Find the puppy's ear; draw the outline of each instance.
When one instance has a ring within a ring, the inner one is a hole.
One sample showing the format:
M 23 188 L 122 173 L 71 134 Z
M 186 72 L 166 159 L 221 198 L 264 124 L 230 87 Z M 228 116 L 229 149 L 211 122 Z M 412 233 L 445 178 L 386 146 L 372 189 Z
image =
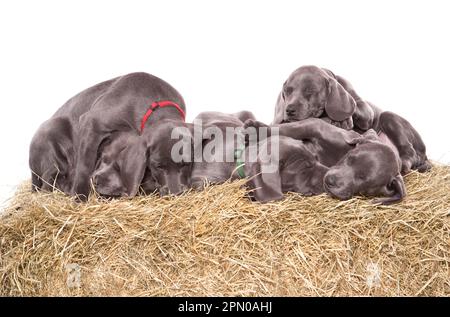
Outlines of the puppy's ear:
M 383 205 L 387 205 L 395 203 L 401 201 L 406 195 L 406 188 L 402 177 L 399 173 L 397 176 L 395 176 L 387 186 L 387 189 L 393 193 L 391 197 L 375 199 L 373 202 L 376 203 L 380 203 Z
M 140 185 L 144 177 L 145 172 L 147 165 L 147 161 L 148 157 L 147 152 L 147 145 L 144 139 L 140 137 L 136 137 L 129 145 L 124 151 L 120 172 L 123 183 L 127 191 L 128 196 L 133 197 L 137 194 Z
M 356 107 L 355 111 L 353 115 L 355 126 L 364 131 L 368 130 L 369 129 L 373 126 L 373 122 L 375 118 L 375 114 L 371 106 L 366 102 L 361 100 L 362 101 L 358 101 Z
M 356 104 L 355 100 L 353 98 L 343 87 L 335 78 L 325 71 L 325 75 L 326 83 L 328 91 L 328 98 L 325 107 L 326 112 L 331 119 L 335 121 L 342 121 L 352 116 L 355 110 Z
M 269 168 L 269 171 L 266 170 L 262 164 L 259 157 L 256 162 L 250 163 L 246 163 L 245 167 L 246 175 L 249 179 L 248 183 L 247 183 L 252 190 L 251 194 L 257 201 L 262 202 L 268 202 L 282 199 L 283 197 L 279 167 L 276 167 L 274 171 L 273 168 Z
M 379 138 L 377 133 L 372 129 L 367 130 L 364 134 L 357 136 L 353 137 L 355 138 L 350 138 L 347 140 L 345 141 L 350 145 L 354 145 L 363 144 L 369 142 L 374 142 L 379 141 Z M 358 133 L 354 132 L 355 135 Z
M 280 95 L 282 100 L 284 101 L 286 97 L 285 94 L 285 90 L 287 83 L 287 79 L 283 84 L 282 89 Z

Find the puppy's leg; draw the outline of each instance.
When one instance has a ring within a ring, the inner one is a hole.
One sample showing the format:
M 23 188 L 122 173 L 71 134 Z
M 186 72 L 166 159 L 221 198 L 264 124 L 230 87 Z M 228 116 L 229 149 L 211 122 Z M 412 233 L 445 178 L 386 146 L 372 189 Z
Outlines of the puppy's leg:
M 256 119 L 253 113 L 249 111 L 244 111 L 246 110 L 235 113 L 231 114 L 241 121 L 244 122 L 247 120 L 251 119 L 252 120 L 256 120 Z
M 396 147 L 399 153 L 402 164 L 401 171 L 402 175 L 409 173 L 413 169 L 426 163 L 426 155 L 420 155 L 416 150 L 414 143 L 417 142 L 417 138 L 418 134 L 410 124 L 410 123 L 401 117 L 391 112 L 383 112 L 380 116 L 380 130 L 385 133 Z M 421 141 L 421 147 L 423 147 L 423 154 L 425 154 L 425 147 Z M 424 156 L 424 160 L 419 159 Z M 425 170 L 425 167 L 420 169 Z
M 32 181 L 31 190 L 34 192 L 38 191 L 42 186 L 42 179 L 37 175 L 33 172 L 32 171 L 31 176 Z
M 337 81 L 341 84 L 346 91 L 353 97 L 356 102 L 356 107 L 355 112 L 353 115 L 353 122 L 354 126 L 362 131 L 365 131 L 371 128 L 373 128 L 373 124 L 375 120 L 375 112 L 370 104 L 359 96 L 349 81 L 344 78 L 340 76 L 335 76 Z
M 353 127 L 354 126 L 352 117 L 350 117 L 342 121 L 335 121 L 331 119 L 328 117 L 321 117 L 322 120 L 339 128 L 346 130 L 351 130 Z
M 251 118 L 246 120 L 245 121 L 243 127 L 244 130 L 246 131 L 245 136 L 245 143 L 248 147 L 250 140 L 254 140 L 255 142 L 259 142 L 268 137 L 270 137 L 271 133 L 270 126 L 264 123 Z M 262 133 L 262 129 L 265 129 L 266 133 Z M 255 134 L 257 135 L 252 135 Z

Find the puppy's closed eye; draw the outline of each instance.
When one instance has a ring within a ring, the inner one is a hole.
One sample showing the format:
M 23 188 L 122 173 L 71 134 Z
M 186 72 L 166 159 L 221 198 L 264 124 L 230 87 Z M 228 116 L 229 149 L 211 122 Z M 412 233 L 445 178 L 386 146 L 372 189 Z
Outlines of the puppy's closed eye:
M 307 99 L 309 100 L 316 92 L 314 88 L 307 88 L 303 90 L 303 96 Z
M 357 159 L 355 156 L 349 156 L 348 158 L 347 156 L 347 161 L 348 165 L 352 165 L 356 163 Z
M 313 163 L 311 161 L 305 160 L 303 165 L 304 165 L 305 168 L 311 168 L 313 167 Z
M 293 88 L 291 87 L 285 87 L 283 91 L 285 96 L 289 96 L 293 91 Z
M 120 167 L 118 163 L 116 162 L 113 163 L 113 168 L 118 171 L 120 171 Z

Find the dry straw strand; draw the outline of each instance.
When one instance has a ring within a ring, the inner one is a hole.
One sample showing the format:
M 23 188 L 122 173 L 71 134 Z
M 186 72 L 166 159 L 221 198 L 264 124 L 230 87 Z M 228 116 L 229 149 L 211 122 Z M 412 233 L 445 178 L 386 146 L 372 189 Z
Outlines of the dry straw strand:
M 139 196 L 132 199 L 123 198 L 109 201 L 93 195 L 87 203 L 79 203 L 59 192 L 31 193 L 29 181 L 22 185 L 0 219 L 0 296 L 280 296 L 450 296 L 450 167 L 436 164 L 430 172 L 423 174 L 413 172 L 405 177 L 408 195 L 401 203 L 389 206 L 375 206 L 369 198 L 356 197 L 348 201 L 340 202 L 325 195 L 310 197 L 289 193 L 283 201 L 265 204 L 248 201 L 242 181 L 207 187 L 201 192 L 191 191 L 178 197 Z

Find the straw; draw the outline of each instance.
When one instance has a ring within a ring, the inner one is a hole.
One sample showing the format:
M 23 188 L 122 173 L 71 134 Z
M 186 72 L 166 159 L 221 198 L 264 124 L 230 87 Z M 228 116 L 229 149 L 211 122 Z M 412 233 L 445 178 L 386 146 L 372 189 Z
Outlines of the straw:
M 0 296 L 450 296 L 450 166 L 435 165 L 430 172 L 423 174 L 413 172 L 405 177 L 408 195 L 401 203 L 389 206 L 375 206 L 369 198 L 358 197 L 342 202 L 324 195 L 309 197 L 288 193 L 283 201 L 265 204 L 252 202 L 247 199 L 243 181 L 211 186 L 200 192 L 192 191 L 176 197 L 145 196 L 108 200 L 92 195 L 87 203 L 78 203 L 61 193 L 31 193 L 29 181 L 22 185 L 0 219 Z

